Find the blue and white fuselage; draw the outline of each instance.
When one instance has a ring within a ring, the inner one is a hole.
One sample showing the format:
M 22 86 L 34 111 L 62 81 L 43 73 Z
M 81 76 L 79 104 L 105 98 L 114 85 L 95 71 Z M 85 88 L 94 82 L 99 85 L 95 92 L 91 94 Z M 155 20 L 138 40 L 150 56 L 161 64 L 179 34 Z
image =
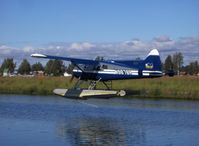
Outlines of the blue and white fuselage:
M 90 80 L 99 80 L 104 81 L 113 80 L 130 79 L 147 78 L 159 77 L 162 76 L 162 72 L 161 71 L 157 71 L 143 70 L 142 71 L 136 70 L 130 70 L 132 69 L 126 70 L 125 69 L 123 70 L 105 69 L 100 71 L 90 71 L 82 72 L 82 71 L 78 69 L 74 69 L 73 72 L 74 76 L 78 78 L 81 77 L 81 79 Z
M 160 57 L 159 56 L 159 52 L 155 49 L 148 54 L 148 55 L 145 60 L 114 60 L 100 61 L 97 66 L 96 64 L 94 67 L 91 65 L 84 65 L 84 69 L 80 68 L 75 68 L 73 71 L 74 76 L 78 78 L 80 77 L 81 79 L 98 80 L 104 81 L 111 80 L 129 79 L 144 78 L 149 78 L 158 77 L 162 76 L 161 65 Z

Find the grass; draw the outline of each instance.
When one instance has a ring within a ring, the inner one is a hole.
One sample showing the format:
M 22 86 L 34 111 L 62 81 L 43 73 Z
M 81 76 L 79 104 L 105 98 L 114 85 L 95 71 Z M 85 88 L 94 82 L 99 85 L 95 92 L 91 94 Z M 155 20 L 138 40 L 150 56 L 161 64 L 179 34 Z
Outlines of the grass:
M 36 77 L 30 78 L 20 77 L 16 77 L 8 78 L 10 77 L 2 78 L 1 76 L 0 81 L 0 93 L 17 94 L 23 94 L 47 95 L 51 95 L 54 88 L 62 88 L 69 87 L 69 80 L 63 77 Z
M 120 84 L 117 80 L 115 84 L 114 83 L 115 87 L 114 88 L 118 89 L 121 87 L 125 87 L 125 89 L 132 89 L 146 91 L 146 92 L 145 96 L 150 97 L 169 98 L 188 99 L 199 99 L 199 77 L 193 76 L 177 76 L 175 77 L 166 77 L 151 79 L 145 79 L 126 81 L 121 81 Z
M 142 93 L 140 97 L 162 98 L 193 99 L 199 99 L 199 77 L 195 76 L 177 76 L 175 77 L 166 77 L 150 79 L 123 80 L 113 81 L 113 88 L 116 89 L 133 90 L 137 90 L 141 92 Z M 5 77 L 0 77 L 0 93 L 3 94 L 20 94 L 43 95 L 52 95 L 53 93 L 52 94 L 53 89 L 58 88 L 71 88 L 75 82 L 71 83 L 69 82 L 70 78 L 60 77 L 34 77 L 30 78 L 20 77 L 16 77 L 8 78 L 10 77 L 3 78 Z M 98 88 L 102 88 L 102 84 L 99 84 Z

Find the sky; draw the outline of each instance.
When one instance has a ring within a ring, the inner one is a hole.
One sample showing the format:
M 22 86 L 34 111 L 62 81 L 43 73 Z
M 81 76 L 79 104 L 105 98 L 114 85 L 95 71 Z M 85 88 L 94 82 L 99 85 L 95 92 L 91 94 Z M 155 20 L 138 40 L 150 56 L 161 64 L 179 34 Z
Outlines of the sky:
M 117 56 L 121 54 L 121 58 L 128 58 L 129 52 L 134 56 L 143 54 L 146 55 L 151 48 L 149 47 L 157 47 L 163 54 L 163 58 L 168 54 L 177 51 L 184 52 L 186 63 L 192 58 L 197 60 L 199 55 L 199 0 L 0 0 L 0 61 L 6 57 L 26 57 L 33 52 L 53 53 L 57 50 L 57 55 L 68 56 L 69 55 L 80 57 L 87 57 L 110 54 L 110 52 L 115 52 L 112 56 Z M 116 49 L 122 50 L 123 53 L 116 54 L 120 52 Z M 85 52 L 89 50 L 90 51 L 86 56 Z M 194 52 L 190 56 L 190 51 Z M 180 44 L 184 41 L 182 47 Z M 124 46 L 124 44 L 128 44 L 128 46 Z

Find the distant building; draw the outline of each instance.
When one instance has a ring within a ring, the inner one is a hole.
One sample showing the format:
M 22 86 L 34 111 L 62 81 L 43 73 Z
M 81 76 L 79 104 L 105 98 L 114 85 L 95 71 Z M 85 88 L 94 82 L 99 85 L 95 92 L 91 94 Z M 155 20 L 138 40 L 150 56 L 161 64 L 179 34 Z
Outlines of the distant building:
M 9 69 L 4 69 L 3 73 L 3 77 L 6 77 L 10 75 Z
M 44 76 L 44 71 L 34 71 L 33 74 L 35 76 Z
M 64 77 L 69 77 L 73 75 L 67 73 L 66 71 L 64 74 Z
M 187 75 L 187 72 L 181 72 L 178 74 L 182 76 Z

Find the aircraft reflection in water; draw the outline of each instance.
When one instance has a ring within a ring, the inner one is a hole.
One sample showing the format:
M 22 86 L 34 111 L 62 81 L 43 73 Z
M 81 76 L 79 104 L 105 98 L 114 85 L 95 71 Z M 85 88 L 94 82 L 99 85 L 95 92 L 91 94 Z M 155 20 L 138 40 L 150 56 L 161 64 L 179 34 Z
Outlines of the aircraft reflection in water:
M 55 89 L 53 92 L 58 95 L 60 95 L 66 97 L 76 97 L 81 99 L 85 97 L 98 96 L 108 96 L 106 95 L 113 96 L 125 96 L 126 92 L 123 90 L 112 90 L 112 80 L 138 79 L 139 78 L 148 78 L 161 77 L 162 75 L 161 66 L 161 62 L 158 50 L 153 48 L 144 60 L 93 60 L 65 57 L 53 56 L 41 54 L 32 54 L 31 57 L 43 58 L 50 59 L 54 59 L 61 60 L 70 61 L 73 66 L 74 66 L 73 71 L 73 75 L 72 80 L 74 76 L 75 77 L 79 79 L 78 80 L 74 87 L 71 89 Z M 98 82 L 102 82 L 105 86 L 107 90 L 102 90 L 96 89 L 96 86 Z M 81 85 L 83 81 L 89 81 L 89 85 L 87 89 L 81 89 L 80 86 Z M 108 84 L 108 81 L 110 81 L 111 84 Z
M 120 146 L 127 145 L 131 145 L 136 144 L 145 145 L 146 140 L 145 136 L 145 132 L 142 127 L 137 124 L 132 124 L 130 127 L 126 125 L 127 127 L 119 122 L 115 121 L 114 119 L 110 119 L 101 117 L 97 118 L 90 117 L 90 118 L 71 119 L 63 123 L 59 123 L 58 128 L 58 135 L 71 145 L 75 146 L 78 145 L 93 145 L 98 146 L 105 145 L 109 146 L 122 145 Z

